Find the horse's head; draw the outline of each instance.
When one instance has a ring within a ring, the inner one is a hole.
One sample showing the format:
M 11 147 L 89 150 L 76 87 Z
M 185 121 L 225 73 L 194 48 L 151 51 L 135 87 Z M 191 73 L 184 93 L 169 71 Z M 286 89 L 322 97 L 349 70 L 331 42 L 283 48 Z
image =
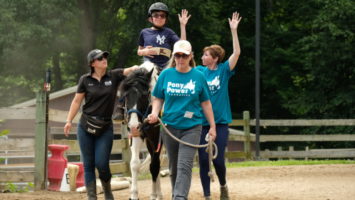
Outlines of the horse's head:
M 149 61 L 147 61 L 140 65 L 140 68 L 143 68 L 150 72 L 151 74 L 150 73 L 151 80 L 149 84 L 150 86 L 150 91 L 154 91 L 153 90 L 157 81 L 159 75 L 161 71 L 158 66 L 153 63 Z
M 151 95 L 150 97 L 150 86 L 152 71 L 148 71 L 144 68 L 139 68 L 139 69 L 131 73 L 122 83 L 120 87 L 120 92 L 121 96 L 125 98 L 126 118 L 127 123 L 129 131 L 138 131 L 139 126 L 140 126 L 144 119 L 151 111 L 149 108 Z

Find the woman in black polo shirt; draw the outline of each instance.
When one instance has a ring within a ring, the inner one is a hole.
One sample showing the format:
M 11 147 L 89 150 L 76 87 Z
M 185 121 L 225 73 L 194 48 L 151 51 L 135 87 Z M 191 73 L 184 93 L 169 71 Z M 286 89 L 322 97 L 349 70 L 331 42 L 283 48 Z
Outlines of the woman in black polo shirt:
M 79 109 L 83 100 L 86 99 L 82 109 L 83 114 L 78 125 L 78 132 L 77 134 L 84 163 L 85 184 L 87 189 L 87 195 L 89 200 L 96 200 L 96 185 L 95 166 L 98 170 L 100 179 L 104 190 L 105 200 L 113 199 L 110 182 L 111 178 L 111 174 L 109 166 L 109 159 L 113 142 L 113 129 L 111 117 L 113 113 L 117 90 L 119 85 L 126 75 L 138 67 L 134 67 L 122 69 L 107 70 L 107 58 L 109 53 L 98 49 L 94 49 L 88 53 L 87 59 L 91 72 L 82 76 L 79 80 L 77 91 L 71 104 L 64 130 L 65 135 L 68 136 L 72 125 L 72 121 Z M 97 129 L 97 121 L 105 124 L 102 129 Z M 102 132 L 98 136 L 97 132 Z

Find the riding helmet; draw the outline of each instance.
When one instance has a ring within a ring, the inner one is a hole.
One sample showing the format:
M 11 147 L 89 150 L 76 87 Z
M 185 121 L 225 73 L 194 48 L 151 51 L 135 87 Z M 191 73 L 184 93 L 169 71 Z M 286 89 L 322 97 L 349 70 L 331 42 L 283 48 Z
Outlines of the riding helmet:
M 169 10 L 167 5 L 161 2 L 155 2 L 157 3 L 153 3 L 150 7 L 148 11 L 148 17 L 150 17 L 154 11 L 162 11 L 166 12 L 167 16 L 169 14 Z

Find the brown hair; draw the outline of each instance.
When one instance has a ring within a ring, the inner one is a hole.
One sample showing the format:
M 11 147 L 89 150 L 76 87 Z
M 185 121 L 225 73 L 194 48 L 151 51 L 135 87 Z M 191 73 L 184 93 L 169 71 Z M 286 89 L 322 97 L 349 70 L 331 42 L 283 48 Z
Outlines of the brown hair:
M 225 50 L 219 45 L 213 44 L 215 45 L 211 45 L 204 48 L 203 51 L 204 52 L 208 51 L 212 57 L 213 58 L 219 57 L 218 58 L 217 63 L 222 62 L 222 61 L 224 58 L 225 54 Z
M 168 68 L 175 67 L 176 65 L 175 59 L 174 55 L 172 55 L 167 65 L 166 64 L 166 68 Z M 191 67 L 195 67 L 196 65 L 196 61 L 195 63 L 193 52 L 191 52 L 191 58 L 189 62 L 189 64 Z
M 90 74 L 93 74 L 95 71 L 94 67 L 90 66 Z

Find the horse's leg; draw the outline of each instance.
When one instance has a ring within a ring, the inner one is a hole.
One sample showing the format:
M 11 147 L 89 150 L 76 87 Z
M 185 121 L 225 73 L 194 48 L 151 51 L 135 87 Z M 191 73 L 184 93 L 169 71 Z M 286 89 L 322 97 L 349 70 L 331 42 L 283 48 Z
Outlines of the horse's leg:
M 152 157 L 150 165 L 150 170 L 152 177 L 152 182 L 153 182 L 152 186 L 152 190 L 151 199 L 154 200 L 159 200 L 163 199 L 162 193 L 161 191 L 160 178 L 159 174 L 160 170 L 160 152 L 154 152 L 151 157 Z
M 140 165 L 140 161 L 139 156 L 141 147 L 143 143 L 143 140 L 139 137 L 133 137 L 132 140 L 131 151 L 132 155 L 130 163 L 131 173 L 132 177 L 132 181 L 130 191 L 130 199 L 133 200 L 137 200 L 138 198 L 138 191 L 137 182 Z

